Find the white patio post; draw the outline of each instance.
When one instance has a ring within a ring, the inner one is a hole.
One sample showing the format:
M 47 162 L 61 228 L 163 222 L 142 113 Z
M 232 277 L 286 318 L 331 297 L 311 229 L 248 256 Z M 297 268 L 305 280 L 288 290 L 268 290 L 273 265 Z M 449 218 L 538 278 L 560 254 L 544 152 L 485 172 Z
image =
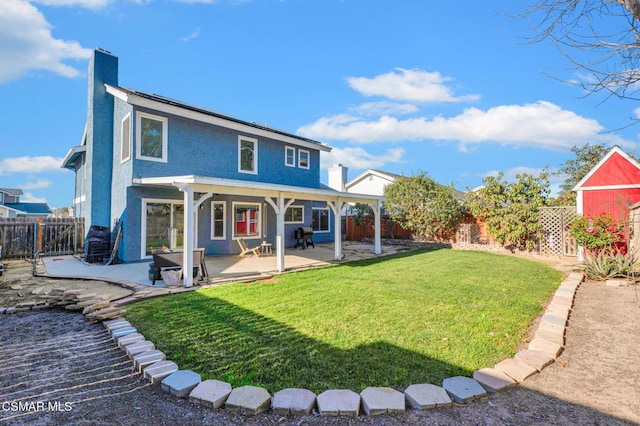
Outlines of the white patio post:
M 285 272 L 285 223 L 284 218 L 287 208 L 296 200 L 292 198 L 286 204 L 283 193 L 279 193 L 277 203 L 270 197 L 265 197 L 265 199 L 273 208 L 276 214 L 276 244 L 277 268 L 278 272 Z
M 377 255 L 381 254 L 381 201 L 377 200 L 375 204 L 374 213 L 374 228 L 375 232 L 374 237 L 374 253 Z
M 195 235 L 194 230 L 195 219 L 194 198 L 194 190 L 188 185 L 182 185 L 178 188 L 183 191 L 184 197 L 184 211 L 183 248 L 183 283 L 184 287 L 193 287 L 193 255 Z
M 341 223 L 342 211 L 344 204 L 340 199 L 340 197 L 338 197 L 335 202 L 328 202 L 329 205 L 334 214 L 334 235 L 335 241 L 334 245 L 335 251 L 335 261 L 342 261 L 342 242 Z

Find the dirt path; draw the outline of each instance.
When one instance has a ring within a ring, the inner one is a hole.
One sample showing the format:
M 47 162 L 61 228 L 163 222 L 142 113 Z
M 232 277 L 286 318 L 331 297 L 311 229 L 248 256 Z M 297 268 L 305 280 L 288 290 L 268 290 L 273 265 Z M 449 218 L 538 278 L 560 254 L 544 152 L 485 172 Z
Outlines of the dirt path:
M 284 418 L 270 413 L 248 418 L 225 409 L 214 411 L 168 395 L 132 373 L 126 357 L 111 341 L 101 325 L 87 323 L 80 314 L 60 311 L 29 312 L 0 316 L 0 423 L 15 424 L 127 424 L 183 425 L 196 424 L 242 424 L 275 425 L 290 424 L 329 425 L 357 424 L 370 425 L 429 424 L 452 425 L 507 425 L 556 424 L 605 425 L 640 424 L 640 375 L 638 343 L 640 323 L 640 308 L 636 302 L 633 287 L 611 288 L 599 283 L 584 283 L 578 291 L 567 334 L 567 346 L 565 352 L 555 364 L 527 381 L 524 385 L 463 406 L 423 411 L 409 411 L 406 415 L 370 417 L 361 416 L 356 419 L 320 417 L 316 414 L 298 418 Z M 11 402 L 55 404 L 47 411 L 33 412 L 11 410 Z

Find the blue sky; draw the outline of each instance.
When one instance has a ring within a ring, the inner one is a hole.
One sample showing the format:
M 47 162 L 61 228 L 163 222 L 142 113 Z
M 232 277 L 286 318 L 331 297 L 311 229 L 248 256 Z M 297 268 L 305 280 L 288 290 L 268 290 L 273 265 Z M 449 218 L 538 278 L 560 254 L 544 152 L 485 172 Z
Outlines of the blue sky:
M 577 86 L 563 83 L 547 75 L 578 81 L 589 77 L 568 68 L 570 64 L 550 43 L 528 43 L 535 20 L 513 17 L 533 3 L 520 0 L 443 2 L 409 0 L 2 0 L 0 11 L 0 187 L 22 188 L 24 201 L 46 201 L 53 207 L 71 206 L 74 195 L 73 174 L 58 167 L 70 147 L 79 145 L 86 117 L 88 56 L 98 46 L 119 56 L 121 86 L 155 93 L 319 140 L 335 148 L 321 160 L 324 168 L 338 162 L 348 166 L 350 179 L 369 167 L 409 176 L 422 170 L 438 181 L 463 190 L 480 185 L 483 177 L 501 170 L 509 177 L 519 172 L 537 173 L 546 166 L 557 168 L 571 157 L 570 147 L 587 143 L 617 144 L 631 152 L 637 149 L 639 126 L 629 126 L 637 116 L 637 102 L 595 95 L 588 96 Z M 320 173 L 326 182 L 326 169 Z

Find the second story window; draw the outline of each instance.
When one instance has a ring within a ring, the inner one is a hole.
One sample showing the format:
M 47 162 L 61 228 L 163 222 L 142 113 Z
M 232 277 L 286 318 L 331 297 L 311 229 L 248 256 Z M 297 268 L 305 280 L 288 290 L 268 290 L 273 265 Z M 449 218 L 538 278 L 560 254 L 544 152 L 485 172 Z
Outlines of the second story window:
M 294 147 L 286 146 L 285 149 L 285 165 L 291 167 L 295 167 L 295 149 Z
M 299 151 L 298 166 L 299 168 L 308 169 L 310 168 L 310 155 L 309 151 L 300 149 Z
M 238 141 L 238 172 L 243 173 L 257 174 L 258 167 L 257 158 L 258 143 L 256 139 L 239 136 Z
M 137 141 L 136 148 L 137 158 L 152 161 L 167 162 L 167 128 L 168 122 L 167 118 L 140 112 L 137 115 Z

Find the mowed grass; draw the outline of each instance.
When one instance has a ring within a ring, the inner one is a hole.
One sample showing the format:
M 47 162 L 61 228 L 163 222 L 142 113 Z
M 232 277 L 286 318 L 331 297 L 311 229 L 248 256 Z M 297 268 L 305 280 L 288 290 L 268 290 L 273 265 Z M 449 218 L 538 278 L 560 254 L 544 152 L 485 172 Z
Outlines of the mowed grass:
M 127 318 L 151 341 L 182 369 L 192 369 L 206 378 L 230 382 L 234 387 L 249 384 L 264 387 L 272 393 L 286 387 L 305 387 L 315 392 L 345 388 L 359 392 L 368 386 L 388 386 L 402 390 L 412 383 L 441 383 L 444 378 L 459 375 L 471 375 L 474 370 L 492 365 L 514 354 L 519 344 L 526 338 L 527 328 L 561 280 L 561 273 L 540 263 L 524 259 L 481 252 L 445 250 L 411 251 L 387 257 L 281 275 L 267 281 L 233 284 L 144 301 L 128 306 Z

